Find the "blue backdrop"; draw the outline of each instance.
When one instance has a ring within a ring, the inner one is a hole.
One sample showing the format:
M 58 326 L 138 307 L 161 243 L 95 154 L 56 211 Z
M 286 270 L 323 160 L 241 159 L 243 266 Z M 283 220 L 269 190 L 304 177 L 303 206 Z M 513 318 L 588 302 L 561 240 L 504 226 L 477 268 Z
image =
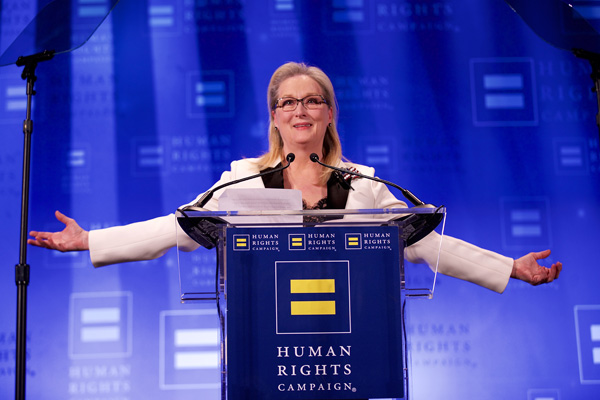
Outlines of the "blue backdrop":
M 434 300 L 409 304 L 414 399 L 600 399 L 600 274 L 598 237 L 600 188 L 599 134 L 595 124 L 596 104 L 588 62 L 544 42 L 501 0 L 255 0 L 123 0 L 84 47 L 39 65 L 35 95 L 30 229 L 61 230 L 52 213 L 58 208 L 90 229 L 133 222 L 168 213 L 206 189 L 234 159 L 260 154 L 267 146 L 266 88 L 271 74 L 280 64 L 292 60 L 318 65 L 333 79 L 341 109 L 339 124 L 345 155 L 353 161 L 374 166 L 379 176 L 407 187 L 429 203 L 447 205 L 447 233 L 512 257 L 547 248 L 554 250 L 547 264 L 559 260 L 566 266 L 559 281 L 537 289 L 513 280 L 502 295 L 445 276 L 439 279 Z M 87 254 L 65 254 L 30 248 L 31 279 L 28 312 L 28 393 L 31 399 L 171 399 L 214 398 L 217 377 L 215 355 L 217 321 L 212 305 L 180 304 L 176 253 L 172 251 L 159 260 L 93 269 Z M 16 65 L 0 68 L 0 219 L 0 253 L 5 265 L 0 270 L 0 398 L 11 398 L 14 390 L 16 295 L 13 266 L 18 263 L 18 247 L 25 84 Z M 34 0 L 1 1 L 0 51 L 4 50 L 39 10 Z M 70 10 L 74 33 L 82 20 L 107 6 L 106 0 L 73 0 Z M 188 278 L 200 284 L 212 281 L 214 256 L 210 251 L 194 254 L 198 266 Z M 572 1 L 594 22 L 600 21 L 597 1 Z

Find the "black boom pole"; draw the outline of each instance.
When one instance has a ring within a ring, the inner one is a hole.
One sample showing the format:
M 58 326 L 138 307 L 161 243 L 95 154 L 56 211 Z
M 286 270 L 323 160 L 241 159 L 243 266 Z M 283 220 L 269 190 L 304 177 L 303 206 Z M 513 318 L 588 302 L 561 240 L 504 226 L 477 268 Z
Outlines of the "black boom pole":
M 34 86 L 36 80 L 35 71 L 38 63 L 52 59 L 55 51 L 45 51 L 40 53 L 25 57 L 19 57 L 16 64 L 25 67 L 21 76 L 26 82 L 27 86 L 26 90 L 27 98 L 26 118 L 23 123 L 24 143 L 22 184 L 21 213 L 20 242 L 19 262 L 15 268 L 15 280 L 17 287 L 17 308 L 15 386 L 15 400 L 25 400 L 26 374 L 27 299 L 27 290 L 30 278 L 30 267 L 27 263 L 27 245 L 29 198 L 29 192 L 31 149 L 31 138 L 33 130 L 33 122 L 31 118 L 32 102 L 33 95 L 35 95 Z

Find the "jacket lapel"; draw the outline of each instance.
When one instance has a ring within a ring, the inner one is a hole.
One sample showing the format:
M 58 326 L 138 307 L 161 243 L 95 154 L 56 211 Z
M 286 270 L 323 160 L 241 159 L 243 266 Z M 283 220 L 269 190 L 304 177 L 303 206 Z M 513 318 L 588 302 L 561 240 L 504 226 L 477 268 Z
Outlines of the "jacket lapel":
M 338 177 L 332 173 L 327 183 L 327 209 L 345 209 L 347 200 L 349 193 L 349 188 L 343 187 Z M 261 177 L 265 188 L 277 188 L 284 189 L 283 170 L 275 173 L 265 175 Z M 281 167 L 281 162 L 279 164 L 273 167 L 265 169 L 259 172 L 263 173 Z

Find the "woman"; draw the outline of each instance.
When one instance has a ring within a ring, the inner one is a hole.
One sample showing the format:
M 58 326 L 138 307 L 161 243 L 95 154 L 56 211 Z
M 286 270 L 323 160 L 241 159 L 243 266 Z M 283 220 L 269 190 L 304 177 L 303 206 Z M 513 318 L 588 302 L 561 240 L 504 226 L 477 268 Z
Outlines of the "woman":
M 395 198 L 385 185 L 365 179 L 353 179 L 351 191 L 332 175 L 331 171 L 310 160 L 310 154 L 315 153 L 324 163 L 357 170 L 363 174 L 373 176 L 374 170 L 369 167 L 343 162 L 339 137 L 336 129 L 337 105 L 331 81 L 320 69 L 297 63 L 287 63 L 276 70 L 271 79 L 268 90 L 268 101 L 270 117 L 269 138 L 269 152 L 259 158 L 234 161 L 214 187 L 235 179 L 246 177 L 279 165 L 289 153 L 295 153 L 295 160 L 290 167 L 281 172 L 239 183 L 236 187 L 297 189 L 301 191 L 304 208 L 360 209 L 371 208 L 406 207 L 405 203 Z M 32 231 L 28 243 L 41 247 L 63 251 L 89 250 L 93 265 L 97 267 L 110 264 L 157 258 L 175 246 L 178 228 L 173 214 L 140 223 L 86 232 L 74 220 L 56 211 L 56 217 L 67 226 L 63 231 L 54 233 Z M 478 284 L 500 293 L 504 290 L 510 277 L 520 279 L 534 285 L 550 282 L 559 276 L 562 265 L 559 261 L 548 268 L 540 266 L 537 261 L 549 256 L 550 250 L 531 253 L 516 260 L 482 249 L 460 240 L 446 236 L 443 243 L 439 272 Z M 439 236 L 433 233 L 405 249 L 405 258 L 412 262 L 425 262 L 431 266 L 436 264 Z M 218 210 L 218 200 L 222 191 L 217 191 L 204 208 L 211 210 Z M 193 250 L 199 246 L 188 237 L 178 244 L 182 249 Z M 200 200 L 200 195 L 191 205 Z

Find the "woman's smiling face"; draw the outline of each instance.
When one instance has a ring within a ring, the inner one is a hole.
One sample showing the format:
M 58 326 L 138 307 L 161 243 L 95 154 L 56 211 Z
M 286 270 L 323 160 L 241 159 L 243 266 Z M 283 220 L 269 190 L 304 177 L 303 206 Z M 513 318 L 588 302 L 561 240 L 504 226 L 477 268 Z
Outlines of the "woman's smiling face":
M 323 146 L 324 139 L 328 124 L 332 122 L 333 114 L 331 107 L 324 103 L 316 109 L 307 109 L 303 104 L 299 103 L 294 111 L 285 111 L 280 107 L 272 111 L 275 124 L 279 131 L 283 142 L 284 153 L 302 150 L 320 153 Z M 311 77 L 304 75 L 298 75 L 286 79 L 280 84 L 278 98 L 284 98 L 303 99 L 311 95 L 323 95 L 323 91 L 318 83 Z

